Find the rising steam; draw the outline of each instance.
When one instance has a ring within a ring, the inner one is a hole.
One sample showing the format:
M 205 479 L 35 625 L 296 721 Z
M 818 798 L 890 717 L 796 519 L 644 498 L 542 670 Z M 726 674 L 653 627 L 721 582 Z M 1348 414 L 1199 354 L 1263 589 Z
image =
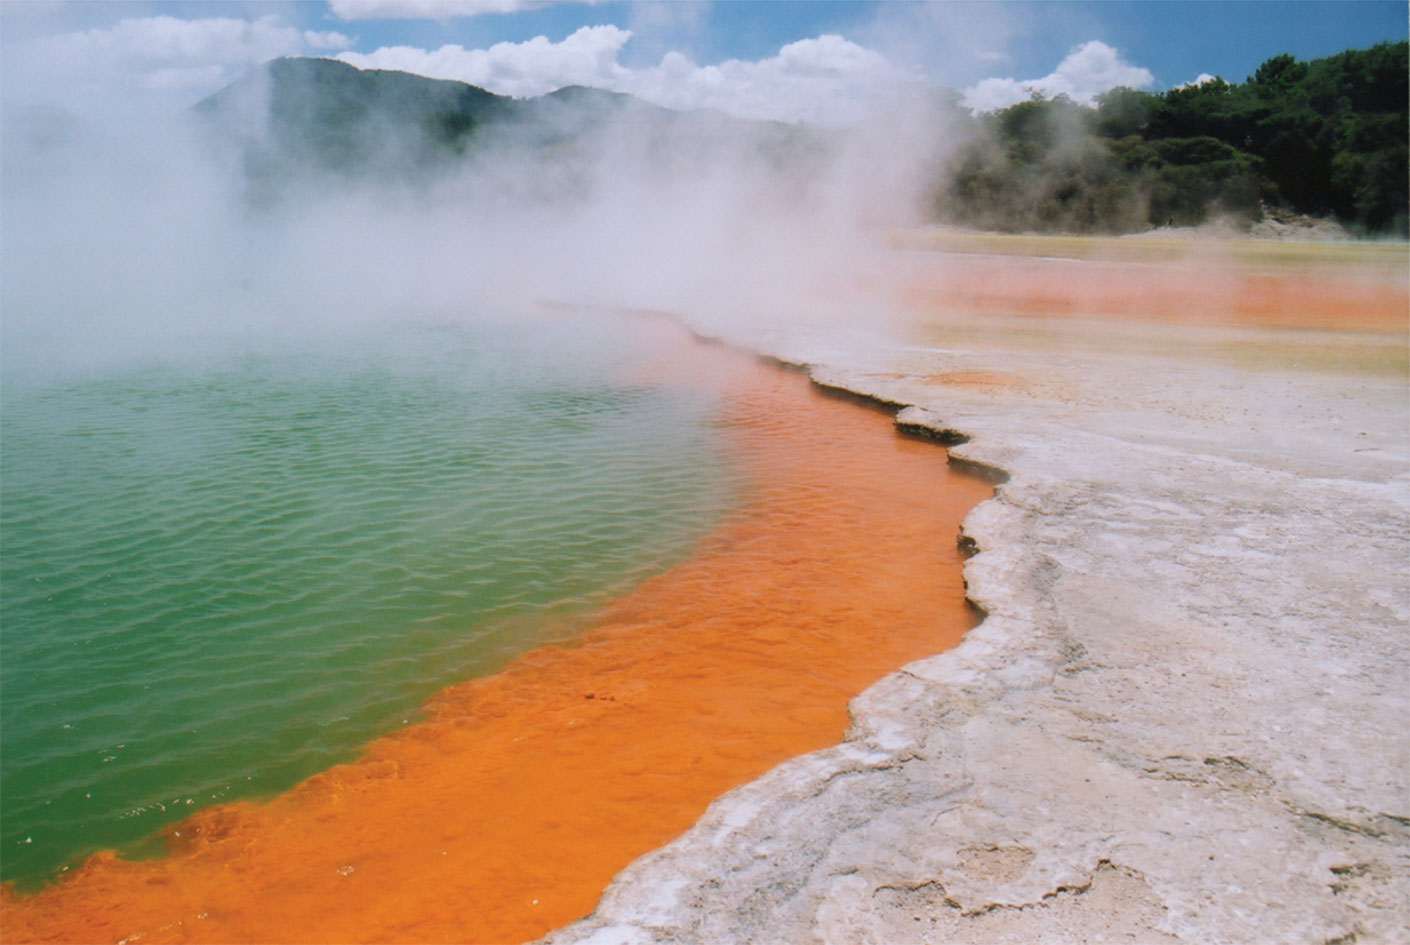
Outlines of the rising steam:
M 726 317 L 778 315 L 801 284 L 855 256 L 878 229 L 916 220 L 939 171 L 948 114 L 915 89 L 898 88 L 867 120 L 845 130 L 797 127 L 702 112 L 681 115 L 666 135 L 625 106 L 583 132 L 584 117 L 606 93 L 562 93 L 542 99 L 533 127 L 499 127 L 465 154 L 428 172 L 411 150 L 392 174 L 278 173 L 277 188 L 261 190 L 250 160 L 272 125 L 257 69 L 244 86 L 236 123 L 215 133 L 198 108 L 122 116 L 112 122 L 14 90 L 6 96 L 3 150 L 3 357 L 6 382 L 139 358 L 176 358 L 276 342 L 301 331 L 328 332 L 367 319 L 471 317 L 477 310 L 556 302 L 677 309 Z

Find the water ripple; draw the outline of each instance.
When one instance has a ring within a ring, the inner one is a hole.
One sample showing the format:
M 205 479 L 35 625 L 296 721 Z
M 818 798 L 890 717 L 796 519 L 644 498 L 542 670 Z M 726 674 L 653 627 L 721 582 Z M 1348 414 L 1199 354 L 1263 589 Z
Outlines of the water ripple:
M 3 821 L 0 856 L 5 878 L 32 882 L 100 846 L 129 847 L 156 828 L 206 802 L 270 793 L 355 752 L 366 740 L 399 725 L 440 685 L 495 668 L 516 651 L 557 637 L 610 594 L 682 557 L 728 503 L 731 487 L 712 446 L 711 405 L 702 394 L 615 384 L 632 343 L 622 326 L 503 325 L 340 339 L 315 354 L 245 356 L 222 365 L 152 370 L 9 397 L 0 420 L 3 552 L 0 581 Z

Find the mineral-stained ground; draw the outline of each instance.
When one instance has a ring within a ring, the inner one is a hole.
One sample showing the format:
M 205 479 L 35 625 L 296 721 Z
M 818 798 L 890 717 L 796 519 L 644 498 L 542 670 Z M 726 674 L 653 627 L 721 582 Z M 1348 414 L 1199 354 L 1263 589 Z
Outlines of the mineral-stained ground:
M 990 240 L 911 252 L 872 271 L 873 286 L 832 300 L 842 312 L 781 328 L 717 326 L 704 329 L 810 370 L 816 381 L 905 406 L 897 424 L 954 441 L 952 459 L 1002 471 L 1007 480 L 965 520 L 968 595 L 988 616 L 957 649 L 907 665 L 855 699 L 845 742 L 786 763 L 718 800 L 688 833 L 619 874 L 592 916 L 547 937 L 555 945 L 577 942 L 1396 942 L 1410 937 L 1410 398 L 1407 394 L 1407 278 L 1403 246 Z

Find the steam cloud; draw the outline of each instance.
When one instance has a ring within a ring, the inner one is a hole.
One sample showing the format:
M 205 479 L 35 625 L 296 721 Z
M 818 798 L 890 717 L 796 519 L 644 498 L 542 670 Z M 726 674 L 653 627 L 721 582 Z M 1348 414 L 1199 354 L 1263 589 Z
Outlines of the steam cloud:
M 445 317 L 539 300 L 681 309 L 718 318 L 780 318 L 806 304 L 802 288 L 852 265 L 874 245 L 877 230 L 927 219 L 948 158 L 958 146 L 955 108 L 922 79 L 921 61 L 998 62 L 1018 25 L 999 6 L 885 3 L 854 39 L 830 34 L 792 42 L 757 60 L 702 64 L 663 46 L 655 65 L 627 65 L 620 57 L 626 44 L 688 29 L 700 6 L 646 4 L 631 10 L 631 29 L 606 25 L 484 49 L 387 47 L 364 54 L 347 51 L 360 18 L 411 15 L 443 18 L 538 6 L 538 0 L 332 0 L 335 30 L 301 30 L 270 13 L 254 19 L 98 16 L 43 4 L 4 4 L 0 155 L 0 364 L 7 386 L 29 376 L 145 357 L 179 357 L 392 315 Z M 347 63 L 465 81 L 508 96 L 536 96 L 573 84 L 617 91 L 690 114 L 693 132 L 661 138 L 632 121 L 629 110 L 565 147 L 533 147 L 509 133 L 479 144 L 452 170 L 425 176 L 408 160 L 404 175 L 375 179 L 287 175 L 274 202 L 253 193 L 248 155 L 269 133 L 268 101 L 247 95 L 238 142 L 211 136 L 191 111 L 195 102 L 277 57 L 334 55 Z M 981 110 L 1036 91 L 1085 99 L 1116 84 L 1148 85 L 1151 76 L 1099 42 L 1080 45 L 1044 79 L 991 79 L 965 90 L 966 102 Z M 806 122 L 805 132 L 777 124 Z
M 14 57 L 7 65 L 0 203 L 3 268 L 0 348 L 5 384 L 146 358 L 183 358 L 287 340 L 300 332 L 327 332 L 384 317 L 468 317 L 477 310 L 547 301 L 708 311 L 716 317 L 752 318 L 797 307 L 798 287 L 861 251 L 860 234 L 914 220 L 934 178 L 947 131 L 923 90 L 899 84 L 873 97 L 873 109 L 848 129 L 812 129 L 807 147 L 778 147 L 788 129 L 707 114 L 693 116 L 689 133 L 662 138 L 633 123 L 630 108 L 565 149 L 530 146 L 508 131 L 480 144 L 453 168 L 433 175 L 336 179 L 290 174 L 274 202 L 253 201 L 245 151 L 209 131 L 191 109 L 84 108 L 86 81 L 59 90 L 42 82 L 32 59 Z M 267 105 L 256 93 L 245 105 L 243 132 L 248 143 L 268 133 Z M 262 22 L 251 58 L 300 40 Z
M 785 44 L 776 55 L 754 62 L 732 60 L 701 67 L 679 52 L 667 52 L 653 68 L 628 68 L 618 60 L 634 33 L 611 25 L 583 27 L 558 43 L 541 36 L 522 43 L 498 43 L 487 49 L 467 50 L 455 44 L 427 50 L 403 46 L 381 48 L 369 54 L 343 52 L 337 58 L 363 68 L 391 69 L 467 82 L 502 94 L 525 97 L 541 95 L 567 85 L 583 85 L 631 94 L 648 102 L 680 110 L 708 108 L 747 118 L 846 126 L 863 119 L 874 105 L 891 97 L 899 86 L 920 81 L 873 50 L 832 34 Z

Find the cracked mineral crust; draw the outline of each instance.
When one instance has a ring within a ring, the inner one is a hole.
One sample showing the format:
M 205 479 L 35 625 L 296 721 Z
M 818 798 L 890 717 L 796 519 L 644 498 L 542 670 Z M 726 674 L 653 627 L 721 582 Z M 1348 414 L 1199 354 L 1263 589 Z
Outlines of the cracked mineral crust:
M 1295 334 L 1283 329 L 1236 327 L 1084 323 L 1063 345 L 970 330 L 923 345 L 895 330 L 838 340 L 836 327 L 720 330 L 727 339 L 808 368 L 819 383 L 903 406 L 897 425 L 954 441 L 953 458 L 1008 477 L 965 521 L 967 595 L 988 615 L 957 649 L 906 666 L 856 698 L 845 742 L 794 760 L 720 798 L 688 833 L 624 870 L 590 916 L 547 937 L 548 943 L 913 942 L 1401 942 L 1410 940 L 1410 646 L 1410 475 L 1404 332 Z M 1381 367 L 1345 366 L 1326 352 L 1383 346 Z M 1276 354 L 1251 365 L 1241 354 L 1278 333 Z

